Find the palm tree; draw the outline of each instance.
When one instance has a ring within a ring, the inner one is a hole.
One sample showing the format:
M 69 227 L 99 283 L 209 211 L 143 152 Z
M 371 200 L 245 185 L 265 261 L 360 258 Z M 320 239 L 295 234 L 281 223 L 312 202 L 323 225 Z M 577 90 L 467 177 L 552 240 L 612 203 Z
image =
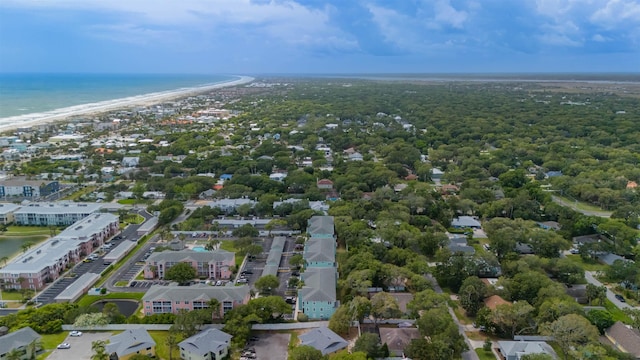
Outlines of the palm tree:
M 9 257 L 8 256 L 4 256 L 0 258 L 0 262 L 1 261 L 3 262 L 3 266 L 6 266 L 6 264 L 9 259 Z
M 34 339 L 32 342 L 27 345 L 27 354 L 30 354 L 31 358 L 31 359 L 35 359 L 37 351 L 42 348 L 42 344 L 40 340 L 41 339 Z
M 14 348 L 8 353 L 7 354 L 7 360 L 21 360 L 22 354 L 18 349 Z
M 92 344 L 92 351 L 95 353 L 91 356 L 91 360 L 109 360 L 109 354 L 107 354 L 106 349 L 106 345 L 105 341 L 99 340 L 97 341 L 93 341 Z
M 169 356 L 169 360 L 173 360 L 173 350 L 177 345 L 179 343 L 178 334 L 175 332 L 177 331 L 169 330 L 168 334 L 165 341 L 168 348 Z

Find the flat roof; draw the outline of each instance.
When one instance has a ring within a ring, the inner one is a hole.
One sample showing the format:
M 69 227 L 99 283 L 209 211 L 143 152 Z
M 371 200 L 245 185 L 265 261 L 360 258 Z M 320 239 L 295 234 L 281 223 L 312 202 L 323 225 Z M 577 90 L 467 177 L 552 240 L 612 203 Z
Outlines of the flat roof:
M 30 203 L 21 207 L 19 210 L 15 211 L 15 214 L 27 214 L 31 213 L 42 214 L 77 213 L 93 213 L 98 211 L 102 205 L 97 203 L 86 203 L 64 202 L 38 202 L 34 203 Z
M 68 227 L 55 237 L 61 238 L 76 239 L 81 239 L 89 237 L 101 232 L 112 223 L 120 221 L 119 220 L 118 216 L 107 213 L 99 213 L 95 214 L 92 214 L 76 222 Z
M 106 255 L 104 256 L 104 260 L 119 260 L 120 257 L 126 253 L 131 249 L 136 246 L 137 243 L 133 241 L 128 240 L 124 240 L 126 241 L 123 241 Z
M 0 214 L 6 214 L 14 211 L 20 208 L 20 205 L 15 204 L 11 203 L 0 203 Z
M 85 273 L 77 279 L 57 296 L 56 295 L 55 300 L 62 300 L 75 301 L 80 294 L 84 292 L 87 288 L 91 286 L 100 278 L 100 274 L 90 273 Z

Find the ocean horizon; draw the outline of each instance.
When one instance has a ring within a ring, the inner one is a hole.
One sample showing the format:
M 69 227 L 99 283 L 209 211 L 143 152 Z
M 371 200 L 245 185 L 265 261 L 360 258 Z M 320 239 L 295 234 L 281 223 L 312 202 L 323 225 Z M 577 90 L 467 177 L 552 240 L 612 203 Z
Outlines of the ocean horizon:
M 193 88 L 223 83 L 237 79 L 237 76 L 221 75 L 139 74 L 47 74 L 25 73 L 0 73 L 0 120 L 16 117 L 21 117 L 56 111 L 70 107 L 86 105 L 168 91 Z

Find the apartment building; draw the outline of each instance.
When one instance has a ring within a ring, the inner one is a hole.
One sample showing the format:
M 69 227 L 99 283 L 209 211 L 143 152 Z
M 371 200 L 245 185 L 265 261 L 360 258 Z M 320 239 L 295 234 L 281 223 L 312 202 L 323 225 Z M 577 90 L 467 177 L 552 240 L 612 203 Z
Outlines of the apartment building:
M 18 198 L 37 198 L 55 193 L 60 189 L 58 181 L 27 180 L 23 178 L 12 178 L 12 179 L 0 181 L 0 199 L 9 199 L 13 197 Z
M 30 203 L 13 212 L 16 225 L 29 226 L 68 226 L 73 224 L 100 210 L 102 204 L 90 203 L 60 202 L 40 202 L 36 203 Z
M 4 280 L 6 288 L 13 289 L 27 288 L 37 290 L 41 289 L 48 283 L 58 278 L 67 267 L 82 260 L 87 255 L 104 244 L 105 240 L 117 233 L 119 229 L 117 216 L 105 213 L 98 213 L 89 216 L 77 222 L 63 231 L 59 234 L 16 258 L 0 270 L 0 279 Z
M 240 305 L 249 303 L 250 297 L 250 289 L 248 285 L 238 286 L 214 286 L 199 284 L 198 285 L 188 286 L 168 285 L 170 286 L 152 285 L 142 298 L 144 306 L 144 311 L 145 315 L 150 315 L 162 313 L 177 313 L 181 310 L 189 311 L 209 308 L 209 304 L 210 300 L 215 299 L 220 303 L 219 313 L 221 316 L 232 309 Z
M 196 270 L 198 277 L 205 277 L 211 279 L 230 279 L 232 275 L 231 267 L 235 265 L 235 254 L 224 250 L 220 250 L 200 252 L 189 250 L 182 251 L 166 251 L 153 253 L 146 261 L 146 265 L 144 269 L 144 275 L 145 279 L 151 279 L 158 278 L 163 279 L 167 271 L 173 266 L 180 263 L 187 263 Z

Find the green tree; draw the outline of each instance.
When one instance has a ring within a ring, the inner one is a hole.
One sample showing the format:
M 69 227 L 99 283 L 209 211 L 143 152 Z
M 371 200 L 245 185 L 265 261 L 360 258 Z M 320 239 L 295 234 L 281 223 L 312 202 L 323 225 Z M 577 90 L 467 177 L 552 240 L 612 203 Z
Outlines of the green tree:
M 366 353 L 368 358 L 379 358 L 388 356 L 388 348 L 385 352 L 381 343 L 378 335 L 373 333 L 364 333 L 358 337 L 353 348 L 353 351 L 358 352 L 362 352 Z
M 22 358 L 22 352 L 16 348 L 12 349 L 7 353 L 7 360 L 21 360 Z
M 178 263 L 167 270 L 164 277 L 166 280 L 170 280 L 178 282 L 180 284 L 185 284 L 192 280 L 196 277 L 197 273 L 195 269 L 191 265 L 187 263 Z
M 525 301 L 518 301 L 513 304 L 504 304 L 496 306 L 492 313 L 491 321 L 500 329 L 502 334 L 506 335 L 512 338 L 523 330 L 530 327 L 530 321 L 535 309 L 530 304 Z
M 261 294 L 262 293 L 271 293 L 271 291 L 278 288 L 279 284 L 279 279 L 274 275 L 267 275 L 260 278 L 255 282 L 255 286 Z
M 586 296 L 590 306 L 594 300 L 598 300 L 599 305 L 603 305 L 605 300 L 606 300 L 606 287 L 602 286 L 597 286 L 590 283 L 586 285 Z
M 597 328 L 590 323 L 587 319 L 582 316 L 574 314 L 570 314 L 561 317 L 552 323 L 543 324 L 541 333 L 548 336 L 552 336 L 554 340 L 561 350 L 565 359 L 567 360 L 570 348 L 588 344 L 597 341 L 599 333 Z
M 182 309 L 176 315 L 173 326 L 172 324 L 170 330 L 180 334 L 184 339 L 192 336 L 199 332 L 203 324 L 211 321 L 210 312 L 206 310 L 197 310 L 189 311 Z
M 462 284 L 459 295 L 460 301 L 462 306 L 470 316 L 475 316 L 483 303 L 483 300 L 487 294 L 487 287 L 477 276 L 467 277 Z
M 106 349 L 106 345 L 105 341 L 99 340 L 92 342 L 91 347 L 93 353 L 91 356 L 91 360 L 108 360 L 109 358 L 109 354 L 107 354 Z
M 613 316 L 609 311 L 603 310 L 593 309 L 588 312 L 586 317 L 591 323 L 593 325 L 598 329 L 600 335 L 604 334 L 605 330 L 610 327 L 615 323 Z
M 302 255 L 300 254 L 295 254 L 289 258 L 289 262 L 290 266 L 297 267 L 301 267 L 305 264 L 305 260 L 304 260 Z
M 178 332 L 169 330 L 167 333 L 167 336 L 165 340 L 166 345 L 167 345 L 169 356 L 169 360 L 173 360 L 173 355 L 174 349 L 176 349 L 179 342 L 180 336 Z
M 397 301 L 395 297 L 388 293 L 384 292 L 379 292 L 371 297 L 371 314 L 376 322 L 379 319 L 386 319 L 400 317 L 402 313 L 400 309 Z
M 325 358 L 320 351 L 310 346 L 305 345 L 295 347 L 289 351 L 288 360 L 324 360 Z

